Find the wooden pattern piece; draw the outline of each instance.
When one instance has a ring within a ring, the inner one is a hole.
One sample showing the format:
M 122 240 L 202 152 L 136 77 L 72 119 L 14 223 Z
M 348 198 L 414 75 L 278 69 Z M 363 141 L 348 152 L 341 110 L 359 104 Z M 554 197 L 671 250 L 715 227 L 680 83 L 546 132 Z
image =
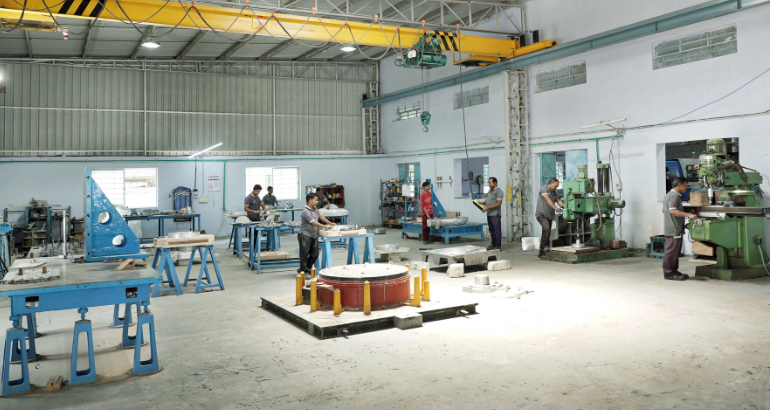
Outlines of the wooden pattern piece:
M 64 383 L 64 380 L 62 376 L 54 376 L 50 378 L 49 379 L 46 385 L 46 387 L 48 392 L 55 392 L 59 391 Z
M 133 268 L 137 262 L 133 259 L 128 259 L 122 262 L 121 262 L 115 270 L 118 271 L 129 270 Z
M 170 238 L 166 237 L 154 238 L 154 243 L 155 247 L 160 248 L 189 247 L 213 244 L 215 240 L 215 236 L 211 234 L 204 234 L 196 237 L 186 238 Z
M 597 251 L 601 249 L 598 247 L 586 247 L 577 249 L 570 246 L 566 246 L 562 247 L 556 247 L 552 248 L 552 251 L 559 252 L 571 253 L 575 254 L 579 254 Z

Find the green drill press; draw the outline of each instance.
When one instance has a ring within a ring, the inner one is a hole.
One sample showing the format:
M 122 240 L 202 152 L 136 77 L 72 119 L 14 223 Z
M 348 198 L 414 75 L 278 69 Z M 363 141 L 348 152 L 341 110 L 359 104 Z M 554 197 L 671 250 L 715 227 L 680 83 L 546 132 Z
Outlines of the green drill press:
M 708 206 L 693 206 L 685 205 L 686 211 L 697 214 L 700 219 L 687 223 L 691 239 L 716 247 L 717 265 L 697 266 L 695 275 L 724 280 L 741 280 L 766 276 L 762 253 L 765 245 L 764 218 L 770 218 L 770 208 L 762 208 L 762 192 L 759 186 L 763 181 L 762 176 L 754 170 L 742 166 L 738 163 L 728 159 L 724 140 L 720 139 L 707 140 L 707 150 L 699 156 L 699 178 L 702 187 L 707 190 Z
M 554 247 L 548 256 L 550 260 L 571 263 L 579 263 L 622 258 L 630 255 L 629 249 L 620 248 L 620 241 L 615 241 L 615 221 L 613 217 L 616 209 L 625 208 L 625 201 L 614 197 L 611 191 L 610 176 L 610 165 L 599 162 L 597 166 L 597 181 L 587 176 L 587 164 L 577 164 L 577 178 L 564 181 L 563 185 L 564 195 L 563 201 L 565 206 L 562 216 L 559 220 L 559 232 L 558 239 L 561 245 L 568 245 L 558 248 Z M 586 248 L 586 244 L 601 248 L 592 252 L 581 252 L 580 249 Z M 594 223 L 590 222 L 591 218 L 597 217 Z

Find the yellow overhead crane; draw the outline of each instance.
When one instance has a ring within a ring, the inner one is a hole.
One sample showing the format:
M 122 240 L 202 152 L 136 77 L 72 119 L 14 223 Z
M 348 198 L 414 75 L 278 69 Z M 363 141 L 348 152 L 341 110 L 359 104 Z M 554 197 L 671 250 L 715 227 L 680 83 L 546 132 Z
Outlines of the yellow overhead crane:
M 170 1 L 146 0 L 0 0 L 0 28 L 7 31 L 19 24 L 19 29 L 51 31 L 61 30 L 67 38 L 66 28 L 53 19 L 64 17 L 130 22 L 137 24 L 215 31 L 221 34 L 229 33 L 269 36 L 282 39 L 292 38 L 297 41 L 331 42 L 350 45 L 382 47 L 404 52 L 397 59 L 397 64 L 405 67 L 428 68 L 445 65 L 446 59 L 442 52 L 447 52 L 468 57 L 453 62 L 468 66 L 484 66 L 542 50 L 558 45 L 556 40 L 547 40 L 524 46 L 517 40 L 470 36 L 457 31 L 452 32 L 389 26 L 379 23 L 376 15 L 371 23 L 355 22 L 257 11 L 248 6 L 248 0 L 243 8 L 220 7 Z

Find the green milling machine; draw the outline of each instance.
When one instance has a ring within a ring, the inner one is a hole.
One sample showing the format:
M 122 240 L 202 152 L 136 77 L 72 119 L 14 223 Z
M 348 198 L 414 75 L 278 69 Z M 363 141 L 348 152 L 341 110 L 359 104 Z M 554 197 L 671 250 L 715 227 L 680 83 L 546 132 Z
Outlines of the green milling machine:
M 562 214 L 557 220 L 559 234 L 552 238 L 552 249 L 547 255 L 549 260 L 573 264 L 616 259 L 632 256 L 631 250 L 627 249 L 625 243 L 615 238 L 615 210 L 625 208 L 625 200 L 615 198 L 611 190 L 611 165 L 597 162 L 597 181 L 588 177 L 587 164 L 577 164 L 577 178 L 564 181 L 563 186 L 564 196 L 563 201 L 565 206 Z M 595 217 L 594 223 L 590 220 Z M 555 248 L 553 245 L 562 245 Z
M 707 190 L 707 205 L 697 205 L 684 204 L 685 211 L 699 216 L 698 220 L 690 220 L 687 226 L 692 241 L 697 241 L 715 247 L 717 264 L 696 267 L 696 275 L 720 280 L 742 280 L 766 276 L 769 268 L 764 265 L 770 262 L 765 250 L 765 232 L 764 219 L 770 219 L 770 208 L 763 207 L 761 185 L 763 179 L 759 172 L 745 167 L 727 158 L 726 147 L 723 139 L 707 140 L 707 150 L 699 156 L 699 177 L 702 188 Z

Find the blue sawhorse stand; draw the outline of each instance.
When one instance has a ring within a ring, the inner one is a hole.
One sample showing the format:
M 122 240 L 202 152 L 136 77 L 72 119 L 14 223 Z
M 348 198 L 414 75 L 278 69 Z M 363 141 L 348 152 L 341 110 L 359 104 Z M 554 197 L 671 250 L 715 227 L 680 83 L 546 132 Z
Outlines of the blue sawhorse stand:
M 183 286 L 187 286 L 196 251 L 198 252 L 201 257 L 201 266 L 197 280 L 195 294 L 199 293 L 201 288 L 219 287 L 221 290 L 225 290 L 218 265 L 213 250 L 213 245 L 207 245 L 193 248 Z M 212 284 L 207 266 L 207 254 L 210 255 L 218 281 L 218 283 Z M 208 284 L 206 285 L 202 285 L 202 281 L 204 273 Z
M 84 318 L 88 310 L 87 308 L 80 308 L 77 312 L 81 314 L 81 320 L 75 322 L 71 357 L 70 374 L 70 378 L 68 384 L 72 386 L 80 386 L 96 382 L 98 379 L 95 369 L 95 363 L 93 343 L 93 337 L 91 321 Z M 86 333 L 88 354 L 88 368 L 84 370 L 77 370 L 78 352 L 78 346 L 79 338 L 81 333 Z
M 160 292 L 169 292 L 176 291 L 178 296 L 182 294 L 182 290 L 174 266 L 173 259 L 170 253 L 170 248 L 157 248 L 155 256 L 152 265 L 153 268 L 158 270 L 163 276 L 165 273 L 165 280 L 154 288 L 152 296 L 157 297 Z M 170 287 L 167 289 L 159 289 L 163 283 L 167 283 Z M 160 262 L 160 266 L 158 268 L 158 262 Z
M 375 258 L 373 241 L 374 233 L 368 233 L 359 235 L 346 237 L 348 250 L 347 264 L 351 264 L 354 260 L 356 264 L 361 264 L 361 259 L 359 255 L 359 251 L 358 238 L 365 238 L 365 245 L 363 258 L 364 262 L 375 263 Z M 314 265 L 318 271 L 326 268 L 333 267 L 332 256 L 332 241 L 329 240 L 329 237 L 323 237 L 320 251 L 321 255 L 316 261 Z

